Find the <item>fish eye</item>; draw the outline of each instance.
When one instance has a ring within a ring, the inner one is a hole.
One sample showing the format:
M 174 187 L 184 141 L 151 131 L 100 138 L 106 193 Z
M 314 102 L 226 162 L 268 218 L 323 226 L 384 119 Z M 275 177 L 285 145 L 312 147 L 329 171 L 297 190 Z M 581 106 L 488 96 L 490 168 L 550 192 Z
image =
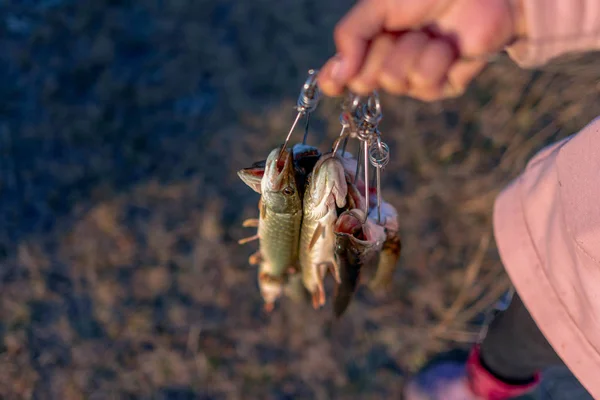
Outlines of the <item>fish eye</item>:
M 288 186 L 283 189 L 283 194 L 288 195 L 288 196 L 294 194 L 294 192 L 293 188 L 292 188 Z

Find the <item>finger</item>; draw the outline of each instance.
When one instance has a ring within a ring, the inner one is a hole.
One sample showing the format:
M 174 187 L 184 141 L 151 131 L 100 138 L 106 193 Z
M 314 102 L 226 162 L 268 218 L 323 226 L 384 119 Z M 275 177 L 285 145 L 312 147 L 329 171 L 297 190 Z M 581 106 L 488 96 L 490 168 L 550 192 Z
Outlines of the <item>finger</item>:
M 377 88 L 378 84 L 378 76 L 385 61 L 395 46 L 396 35 L 388 34 L 379 34 L 373 41 L 369 47 L 365 61 L 361 69 L 356 77 L 349 81 L 348 87 L 356 93 L 365 95 Z
M 411 87 L 414 89 L 422 88 L 441 89 L 445 81 L 451 67 L 456 57 L 454 49 L 450 43 L 441 39 L 434 39 L 428 41 L 420 56 L 411 72 L 409 78 Z
M 378 78 L 379 87 L 392 94 L 405 94 L 408 88 L 407 77 L 413 68 L 428 40 L 429 40 L 426 34 L 422 32 L 410 32 L 403 35 L 398 38 L 390 55 L 384 63 Z
M 382 32 L 385 20 L 386 2 L 374 0 L 360 0 L 346 15 L 336 26 L 334 32 L 334 39 L 337 51 L 340 56 L 337 63 L 332 67 L 331 78 L 338 85 L 344 85 L 359 72 L 365 56 L 368 44 L 376 35 Z
M 445 97 L 444 91 L 444 87 L 436 86 L 428 87 L 414 88 L 409 85 L 408 93 L 407 93 L 410 97 L 426 102 L 431 102 L 443 99 Z
M 338 96 L 343 93 L 344 88 L 344 84 L 341 84 L 336 80 L 332 78 L 332 72 L 339 61 L 339 55 L 335 55 L 335 56 L 328 60 L 327 62 L 320 70 L 317 77 L 317 82 L 321 90 L 325 95 L 330 96 Z
M 339 29 L 354 31 L 358 37 L 365 38 L 373 38 L 375 35 L 383 30 L 393 31 L 418 28 L 430 23 L 443 14 L 456 0 L 360 0 L 346 15 L 339 25 Z
M 452 66 L 448 74 L 446 83 L 443 91 L 445 97 L 457 97 L 463 94 L 472 80 L 481 72 L 486 65 L 486 61 L 478 60 L 473 60 L 469 61 L 458 61 Z

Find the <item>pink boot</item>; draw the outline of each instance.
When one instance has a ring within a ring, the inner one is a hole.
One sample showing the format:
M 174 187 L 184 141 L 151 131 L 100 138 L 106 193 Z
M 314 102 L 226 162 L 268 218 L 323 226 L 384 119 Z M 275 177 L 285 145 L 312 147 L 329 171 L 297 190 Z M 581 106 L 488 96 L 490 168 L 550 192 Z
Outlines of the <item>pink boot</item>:
M 526 385 L 510 385 L 499 380 L 484 368 L 480 361 L 480 345 L 475 345 L 472 349 L 465 365 L 457 362 L 444 362 L 429 368 L 421 372 L 406 386 L 404 395 L 407 400 L 507 400 L 522 395 L 531 391 L 537 386 L 541 377 L 538 373 L 533 382 Z

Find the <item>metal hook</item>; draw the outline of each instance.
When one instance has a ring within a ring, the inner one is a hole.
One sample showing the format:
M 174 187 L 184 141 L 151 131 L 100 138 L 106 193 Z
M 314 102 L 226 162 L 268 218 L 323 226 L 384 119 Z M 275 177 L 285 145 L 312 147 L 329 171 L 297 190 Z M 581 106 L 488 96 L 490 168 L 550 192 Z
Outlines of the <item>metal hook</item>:
M 369 140 L 364 140 L 366 141 L 361 141 L 361 146 L 364 150 L 364 156 L 363 154 L 364 162 L 364 174 L 365 196 L 365 218 L 364 222 L 366 223 L 368 217 L 369 205 L 369 165 Z
M 306 143 L 309 131 L 310 119 L 310 114 L 309 112 L 306 116 L 305 129 L 302 144 L 305 145 Z
M 301 116 L 313 112 L 316 108 L 321 97 L 321 92 L 317 83 L 318 70 L 308 70 L 309 75 L 302 88 L 298 98 L 296 108 L 298 113 L 286 138 L 279 154 L 278 159 L 283 154 L 288 144 L 292 134 Z
M 381 133 L 377 130 L 375 134 L 376 136 L 376 141 L 372 143 L 369 149 L 369 159 L 371 164 L 376 168 L 377 190 L 377 202 L 378 224 L 381 224 L 381 170 L 389 163 L 390 157 L 390 153 L 388 145 L 381 141 Z
M 344 143 L 343 154 L 345 151 L 345 144 L 347 143 L 348 135 L 347 131 L 350 126 L 349 118 L 351 118 L 349 114 L 345 113 L 341 113 L 339 119 L 342 126 L 342 130 L 341 130 L 340 134 L 334 143 L 332 152 L 335 154 L 337 153 L 341 140 L 344 139 Z

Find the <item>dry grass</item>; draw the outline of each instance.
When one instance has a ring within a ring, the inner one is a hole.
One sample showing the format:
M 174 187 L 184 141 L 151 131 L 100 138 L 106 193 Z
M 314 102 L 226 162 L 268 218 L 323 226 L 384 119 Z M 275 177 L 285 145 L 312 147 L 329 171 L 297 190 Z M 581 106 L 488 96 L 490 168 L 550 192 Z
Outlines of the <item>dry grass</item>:
M 475 338 L 482 314 L 507 288 L 491 232 L 491 214 L 494 197 L 542 146 L 577 131 L 600 113 L 597 56 L 557 62 L 540 71 L 521 71 L 505 58 L 490 66 L 460 99 L 432 104 L 384 96 L 382 130 L 394 156 L 383 176 L 384 197 L 399 209 L 404 250 L 391 292 L 377 297 L 363 290 L 340 322 L 331 325 L 331 309 L 319 311 L 284 300 L 270 318 L 263 314 L 254 269 L 246 264 L 255 244 L 239 247 L 235 241 L 248 233 L 240 221 L 256 215 L 257 196 L 234 175 L 237 169 L 265 156 L 282 139 L 294 116 L 292 107 L 307 69 L 319 66 L 332 51 L 331 28 L 350 2 L 205 1 L 137 2 L 134 8 L 123 2 L 106 0 L 85 5 L 68 1 L 40 1 L 26 8 L 19 1 L 2 7 L 6 25 L 0 42 L 4 45 L 0 92 L 5 101 L 0 110 L 0 222 L 1 293 L 0 298 L 0 397 L 5 398 L 158 398 L 163 399 L 220 398 L 398 398 L 405 374 L 418 368 L 432 353 L 455 345 L 465 346 Z M 337 102 L 327 98 L 314 119 L 309 143 L 327 146 L 339 131 Z

